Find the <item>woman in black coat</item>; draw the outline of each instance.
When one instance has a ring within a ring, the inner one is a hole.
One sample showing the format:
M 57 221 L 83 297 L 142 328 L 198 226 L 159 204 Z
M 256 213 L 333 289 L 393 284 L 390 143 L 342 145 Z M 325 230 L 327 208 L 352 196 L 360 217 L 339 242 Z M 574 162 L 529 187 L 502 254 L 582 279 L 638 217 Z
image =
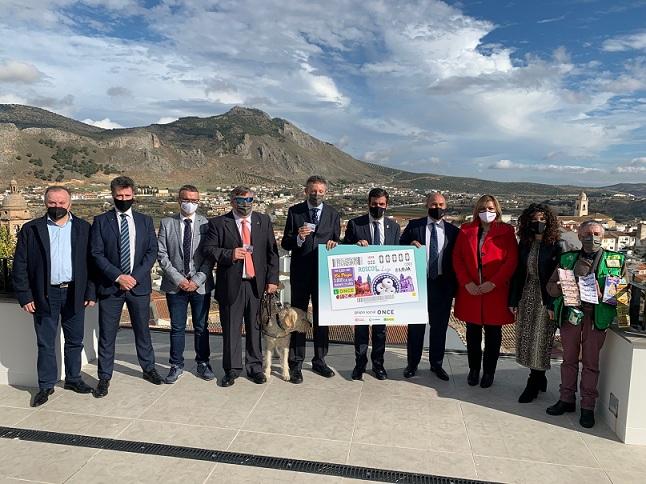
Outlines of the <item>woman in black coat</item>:
M 559 238 L 559 230 L 557 218 L 548 206 L 541 204 L 532 204 L 521 213 L 519 220 L 519 262 L 512 281 L 510 292 L 510 308 L 516 315 L 516 359 L 518 363 L 530 369 L 530 375 L 525 389 L 519 398 L 519 403 L 528 403 L 535 399 L 540 391 L 546 391 L 547 383 L 545 372 L 549 369 L 555 329 L 551 308 L 552 298 L 547 294 L 546 284 L 557 266 L 562 250 Z

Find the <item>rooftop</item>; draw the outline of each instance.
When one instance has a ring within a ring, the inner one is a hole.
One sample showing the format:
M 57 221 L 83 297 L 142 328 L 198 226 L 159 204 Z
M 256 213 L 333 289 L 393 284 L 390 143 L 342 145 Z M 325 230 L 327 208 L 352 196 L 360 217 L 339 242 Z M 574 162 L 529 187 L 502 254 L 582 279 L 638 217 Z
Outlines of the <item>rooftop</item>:
M 339 375 L 327 380 L 305 369 L 303 385 L 291 385 L 274 375 L 267 385 L 257 385 L 241 377 L 233 387 L 224 389 L 195 377 L 190 359 L 190 337 L 187 344 L 187 373 L 174 385 L 155 386 L 143 381 L 135 358 L 132 334 L 128 328 L 119 332 L 116 370 L 108 397 L 99 400 L 57 388 L 48 403 L 36 409 L 28 407 L 34 390 L 0 385 L 0 426 L 39 430 L 237 452 L 488 481 L 533 483 L 556 482 L 616 483 L 646 482 L 646 447 L 623 445 L 602 422 L 589 431 L 579 427 L 576 414 L 549 418 L 544 408 L 558 400 L 558 363 L 548 373 L 549 389 L 531 404 L 517 404 L 528 373 L 511 359 L 501 358 L 494 385 L 488 389 L 466 386 L 467 356 L 456 352 L 447 355 L 445 367 L 452 379 L 444 383 L 429 373 L 427 365 L 410 381 L 402 379 L 406 348 L 389 346 L 385 357 L 389 380 L 380 382 L 367 373 L 362 382 L 349 378 L 354 362 L 352 345 L 331 345 L 328 361 Z M 0 438 L 0 482 L 12 482 L 16 479 L 43 482 L 142 482 L 149 483 L 281 482 L 352 483 L 361 481 L 331 476 L 233 464 L 216 463 L 190 459 Z M 170 335 L 153 331 L 158 367 L 162 374 L 166 373 Z M 220 337 L 212 336 L 212 363 L 218 379 L 222 377 Z M 86 381 L 95 385 L 96 367 L 93 363 L 84 367 Z

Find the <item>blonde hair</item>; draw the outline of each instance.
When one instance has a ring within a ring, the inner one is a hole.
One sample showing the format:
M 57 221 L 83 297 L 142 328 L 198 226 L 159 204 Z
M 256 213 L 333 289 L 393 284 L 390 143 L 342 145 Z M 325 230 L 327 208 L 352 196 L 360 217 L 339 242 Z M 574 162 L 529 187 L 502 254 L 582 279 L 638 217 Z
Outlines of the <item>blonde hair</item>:
M 479 213 L 481 210 L 485 210 L 485 206 L 489 201 L 493 202 L 496 212 L 496 217 L 495 221 L 500 221 L 502 214 L 502 209 L 500 204 L 496 198 L 492 195 L 486 194 L 479 198 L 474 207 L 473 216 L 473 220 L 479 220 Z

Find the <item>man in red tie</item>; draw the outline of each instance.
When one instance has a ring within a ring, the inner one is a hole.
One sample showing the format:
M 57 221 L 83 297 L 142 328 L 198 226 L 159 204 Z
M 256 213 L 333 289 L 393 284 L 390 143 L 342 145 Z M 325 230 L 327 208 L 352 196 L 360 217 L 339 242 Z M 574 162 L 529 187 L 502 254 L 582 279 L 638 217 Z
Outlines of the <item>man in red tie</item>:
M 245 326 L 245 367 L 248 377 L 256 383 L 261 384 L 267 382 L 262 370 L 261 335 L 258 318 L 260 300 L 264 292 L 273 293 L 278 289 L 278 251 L 271 220 L 267 215 L 253 211 L 255 193 L 248 187 L 236 187 L 230 194 L 232 210 L 223 216 L 213 218 L 209 222 L 209 231 L 202 250 L 205 256 L 211 258 L 217 265 L 216 275 L 215 298 L 219 304 L 220 318 L 223 334 L 223 367 L 226 374 L 219 384 L 224 387 L 232 386 L 242 370 L 242 354 L 241 327 L 244 320 Z

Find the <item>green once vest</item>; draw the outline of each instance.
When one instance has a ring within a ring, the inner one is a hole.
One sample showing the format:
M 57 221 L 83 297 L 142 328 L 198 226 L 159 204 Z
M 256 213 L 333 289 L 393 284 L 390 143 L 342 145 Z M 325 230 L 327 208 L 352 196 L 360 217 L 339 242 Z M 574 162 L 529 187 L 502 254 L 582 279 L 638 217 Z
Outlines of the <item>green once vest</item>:
M 605 280 L 607 276 L 619 276 L 623 275 L 624 259 L 623 255 L 613 251 L 608 251 L 603 250 L 596 272 L 596 276 L 599 286 L 603 292 L 605 285 Z M 603 330 L 607 329 L 616 317 L 616 306 L 601 302 L 594 307 L 594 324 L 597 329 Z M 572 270 L 581 251 L 572 251 L 561 254 L 559 268 L 566 269 Z M 564 307 L 563 302 L 563 296 L 559 296 L 554 302 L 555 319 L 560 327 Z M 608 267 L 607 261 L 611 259 L 619 260 L 619 267 Z

